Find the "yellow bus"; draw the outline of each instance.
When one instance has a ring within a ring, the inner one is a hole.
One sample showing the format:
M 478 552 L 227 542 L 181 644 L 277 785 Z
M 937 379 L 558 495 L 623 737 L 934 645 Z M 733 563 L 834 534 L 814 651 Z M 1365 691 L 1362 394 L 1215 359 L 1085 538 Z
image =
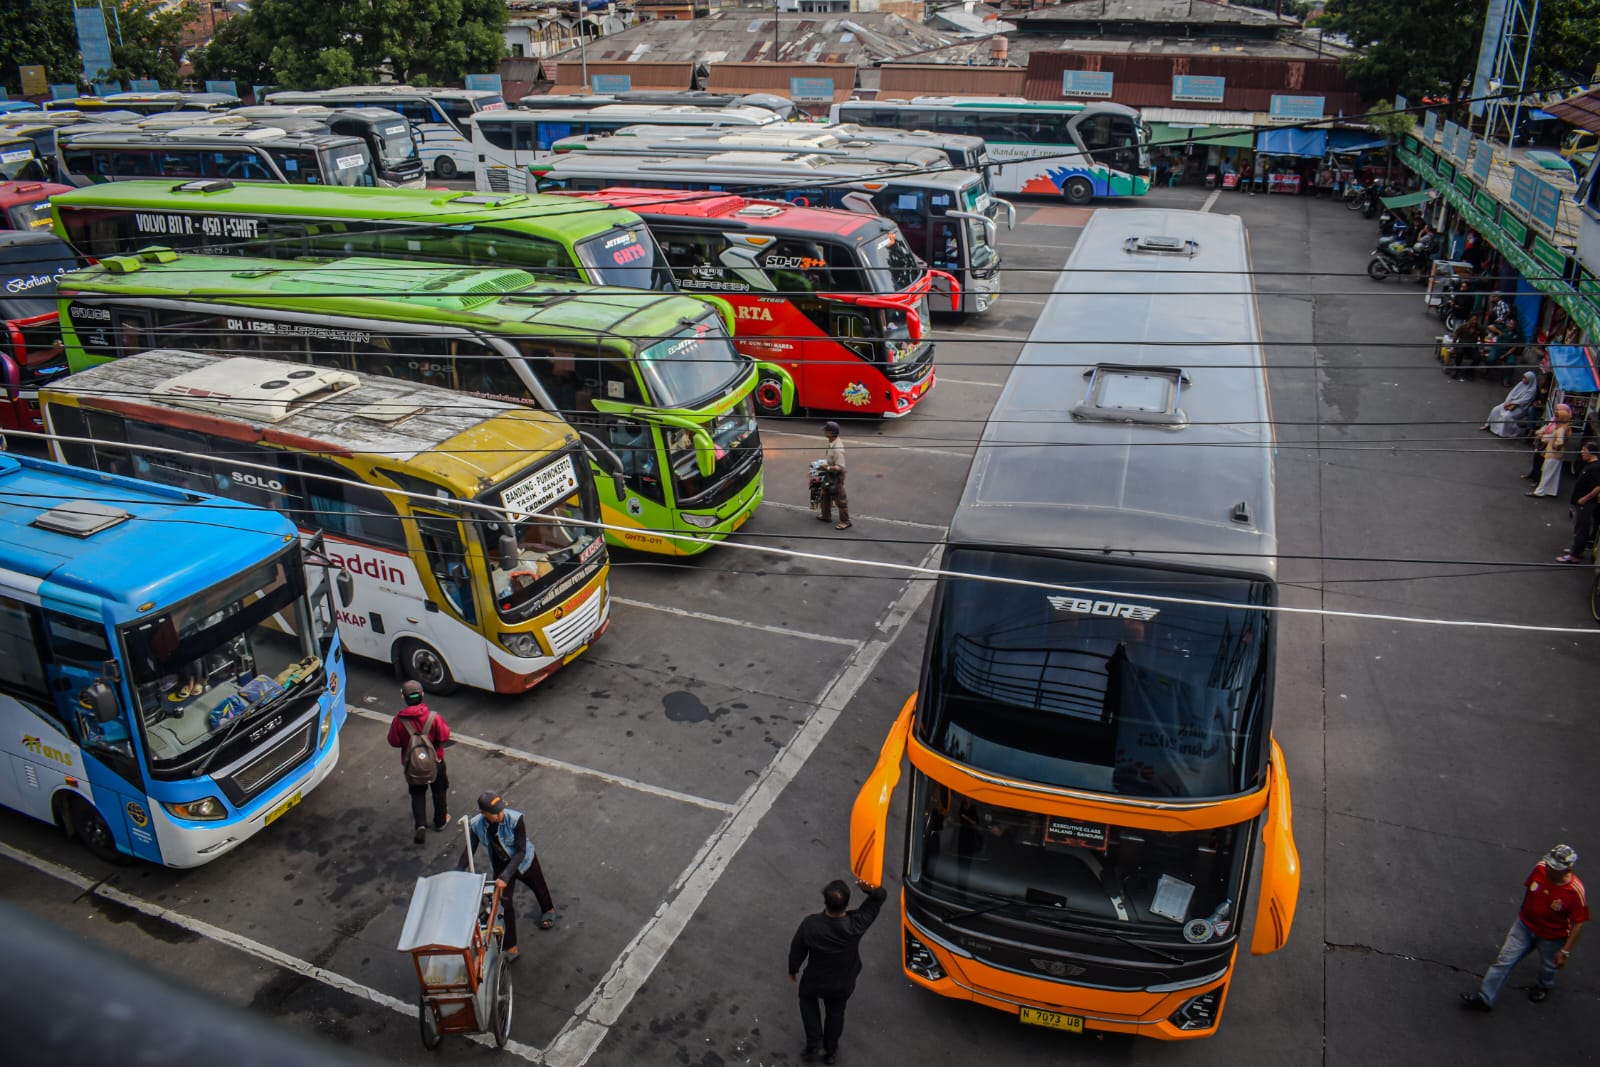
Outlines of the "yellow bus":
M 851 813 L 852 860 L 858 878 L 882 881 L 888 810 L 905 760 L 911 765 L 902 894 L 903 966 L 911 982 L 941 995 L 986 1004 L 1028 1023 L 1067 1031 L 1104 1030 L 1183 1040 L 1214 1034 L 1232 981 L 1257 851 L 1261 870 L 1251 952 L 1275 952 L 1288 939 L 1300 884 L 1286 765 L 1272 732 L 1276 586 L 1273 432 L 1246 233 L 1236 216 L 1137 209 L 1097 213 L 1084 229 L 987 423 L 949 530 L 918 690 L 905 704 Z
M 507 694 L 526 691 L 584 652 L 609 627 L 608 556 L 596 522 L 600 514 L 590 466 L 576 433 L 555 415 L 405 380 L 250 358 L 156 349 L 90 368 L 41 390 L 40 402 L 56 458 L 75 465 L 151 480 L 260 505 L 291 516 L 304 533 L 323 532 L 326 555 L 353 578 L 354 595 L 338 616 L 348 651 L 388 662 L 435 694 L 460 684 Z

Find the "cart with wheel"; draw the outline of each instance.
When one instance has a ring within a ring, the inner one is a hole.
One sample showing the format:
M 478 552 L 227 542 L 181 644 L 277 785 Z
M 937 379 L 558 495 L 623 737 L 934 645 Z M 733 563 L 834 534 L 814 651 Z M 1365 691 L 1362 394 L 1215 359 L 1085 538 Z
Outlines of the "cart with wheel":
M 512 980 L 502 941 L 503 930 L 502 893 L 483 873 L 449 872 L 418 879 L 397 948 L 411 955 L 419 982 L 418 1017 L 423 1046 L 437 1049 L 445 1034 L 491 1033 L 498 1047 L 507 1044 L 512 1012 Z

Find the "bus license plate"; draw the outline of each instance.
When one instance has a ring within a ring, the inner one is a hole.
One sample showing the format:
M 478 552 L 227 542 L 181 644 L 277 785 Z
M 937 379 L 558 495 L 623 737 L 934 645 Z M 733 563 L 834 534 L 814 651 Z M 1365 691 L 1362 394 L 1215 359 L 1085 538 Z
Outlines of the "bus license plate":
M 569 653 L 564 656 L 562 661 L 563 665 L 569 664 L 584 653 L 589 646 L 586 642 L 578 648 Z
M 269 825 L 282 816 L 301 801 L 302 796 L 301 792 L 297 790 L 270 811 L 265 818 L 263 825 Z
M 1083 1032 L 1084 1022 L 1082 1017 L 1046 1011 L 1028 1007 L 1020 1007 L 1020 1021 L 1023 1023 L 1077 1033 Z

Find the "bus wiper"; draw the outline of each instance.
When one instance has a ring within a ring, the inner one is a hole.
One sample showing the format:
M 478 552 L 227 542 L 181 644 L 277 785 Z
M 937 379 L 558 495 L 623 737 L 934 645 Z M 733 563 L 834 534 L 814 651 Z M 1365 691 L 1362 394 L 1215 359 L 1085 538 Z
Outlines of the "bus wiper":
M 1118 933 L 1096 929 L 1092 932 L 1097 936 L 1102 936 L 1113 939 L 1126 945 L 1140 949 L 1150 954 L 1173 963 L 1180 964 L 1187 962 L 1186 960 L 1157 949 L 1146 943 L 1132 939 Z
M 270 710 L 285 702 L 297 687 L 299 683 L 283 688 L 280 693 L 263 702 L 247 707 L 239 717 L 228 724 L 217 741 L 216 745 L 200 762 L 193 772 L 195 776 L 203 775 L 217 756 L 225 747 L 227 743 L 244 724 L 260 719 Z
M 958 923 L 979 916 L 1012 907 L 1027 907 L 1023 902 L 1011 899 L 1005 899 L 992 902 L 946 918 L 945 922 Z

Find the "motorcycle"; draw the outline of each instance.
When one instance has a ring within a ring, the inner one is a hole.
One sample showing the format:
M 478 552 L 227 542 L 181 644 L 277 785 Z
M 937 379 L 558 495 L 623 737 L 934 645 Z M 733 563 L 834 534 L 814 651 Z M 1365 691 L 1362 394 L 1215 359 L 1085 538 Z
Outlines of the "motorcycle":
M 1474 302 L 1473 294 L 1467 289 L 1464 279 L 1452 279 L 1444 283 L 1440 289 L 1440 299 L 1435 308 L 1443 323 L 1447 333 L 1454 334 L 1472 313 Z
M 1384 209 L 1380 199 L 1386 194 L 1386 189 L 1382 182 L 1372 182 L 1363 189 L 1364 199 L 1362 205 L 1362 213 L 1365 218 L 1370 219 L 1379 214 Z
M 828 477 L 826 469 L 827 463 L 826 459 L 819 458 L 810 462 L 808 470 L 808 483 L 810 507 L 814 514 L 820 516 L 822 495 Z
M 1431 257 L 1427 251 L 1415 251 L 1402 240 L 1386 240 L 1380 241 L 1369 257 L 1367 273 L 1374 281 L 1383 281 L 1392 274 L 1415 276 L 1425 280 L 1431 263 Z
M 1361 211 L 1365 205 L 1367 187 L 1359 182 L 1352 180 L 1345 185 L 1343 195 L 1346 208 L 1351 211 Z

